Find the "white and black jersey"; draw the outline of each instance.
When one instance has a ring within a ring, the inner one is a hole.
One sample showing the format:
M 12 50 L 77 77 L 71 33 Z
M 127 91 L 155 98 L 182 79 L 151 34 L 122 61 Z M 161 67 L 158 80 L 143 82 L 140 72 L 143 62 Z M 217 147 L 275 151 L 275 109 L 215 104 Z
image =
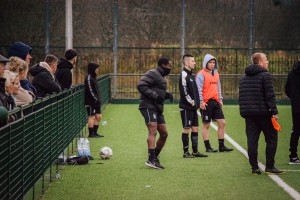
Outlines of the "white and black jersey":
M 181 73 L 179 81 L 180 97 L 179 108 L 192 110 L 196 110 L 200 107 L 200 103 L 199 96 L 196 83 L 195 81 L 195 77 L 193 76 L 192 72 L 184 68 L 182 72 Z

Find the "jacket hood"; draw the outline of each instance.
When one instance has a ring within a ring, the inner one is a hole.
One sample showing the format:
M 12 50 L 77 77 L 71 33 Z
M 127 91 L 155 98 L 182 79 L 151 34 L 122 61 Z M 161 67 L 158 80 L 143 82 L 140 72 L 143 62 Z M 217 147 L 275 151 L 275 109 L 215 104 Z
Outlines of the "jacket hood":
M 258 65 L 254 64 L 250 64 L 250 65 L 246 67 L 245 72 L 245 74 L 249 76 L 253 76 L 257 74 L 262 72 L 266 72 L 268 70 L 263 69 Z
M 32 51 L 32 48 L 29 46 L 21 42 L 15 42 L 10 48 L 8 52 L 8 57 L 15 56 L 16 56 L 24 60 L 25 60 L 27 55 Z
M 58 63 L 57 68 L 66 68 L 71 70 L 73 67 L 73 66 L 68 60 L 61 58 L 60 57 L 59 65 Z
M 52 76 L 50 72 L 45 68 L 39 65 L 39 64 L 40 63 L 36 64 L 30 68 L 29 73 L 33 76 L 34 76 L 41 72 L 46 72 L 50 74 Z
M 88 66 L 88 74 L 92 75 L 91 76 L 95 78 L 96 77 L 96 73 L 95 70 L 100 66 L 98 64 L 94 63 L 89 63 Z
M 300 74 L 300 61 L 296 61 L 298 62 L 294 63 L 293 68 L 293 72 L 297 74 Z
M 218 71 L 218 63 L 216 58 L 210 54 L 206 54 L 203 61 L 203 69 L 206 69 L 207 64 L 209 61 L 214 59 L 216 62 L 214 69 L 215 72 Z

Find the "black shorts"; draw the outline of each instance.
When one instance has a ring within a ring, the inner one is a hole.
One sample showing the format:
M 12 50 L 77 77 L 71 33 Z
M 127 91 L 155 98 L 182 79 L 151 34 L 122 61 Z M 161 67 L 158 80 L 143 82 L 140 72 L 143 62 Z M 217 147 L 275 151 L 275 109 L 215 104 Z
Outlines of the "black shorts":
M 159 114 L 158 116 L 156 109 L 148 108 L 144 108 L 146 109 L 140 109 L 140 111 L 144 118 L 145 119 L 145 123 L 148 124 L 151 122 L 154 122 L 160 124 L 165 124 L 164 114 L 163 116 L 163 114 Z
M 198 127 L 199 125 L 198 121 L 198 117 L 197 110 L 190 110 L 184 109 L 180 109 L 180 111 L 182 123 L 183 128 L 191 128 L 193 126 Z
M 101 106 L 95 106 L 85 105 L 87 112 L 88 116 L 93 116 L 97 114 L 101 114 Z
M 200 109 L 202 121 L 204 123 L 208 123 L 212 121 L 212 120 L 214 121 L 218 119 L 224 119 L 224 115 L 222 109 L 220 105 L 216 100 L 212 99 L 210 99 L 207 103 L 206 110 L 204 110 Z

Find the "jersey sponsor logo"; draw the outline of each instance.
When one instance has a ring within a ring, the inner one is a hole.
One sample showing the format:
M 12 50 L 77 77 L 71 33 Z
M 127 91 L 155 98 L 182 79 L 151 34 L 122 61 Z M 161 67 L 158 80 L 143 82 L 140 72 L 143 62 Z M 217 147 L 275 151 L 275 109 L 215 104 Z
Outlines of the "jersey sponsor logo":
M 190 82 L 193 82 L 193 80 L 194 79 L 190 78 Z
M 218 83 L 214 81 L 211 81 L 210 84 L 213 85 L 211 84 L 216 84 L 217 86 Z
M 157 119 L 157 118 L 156 114 L 153 114 L 153 119 Z

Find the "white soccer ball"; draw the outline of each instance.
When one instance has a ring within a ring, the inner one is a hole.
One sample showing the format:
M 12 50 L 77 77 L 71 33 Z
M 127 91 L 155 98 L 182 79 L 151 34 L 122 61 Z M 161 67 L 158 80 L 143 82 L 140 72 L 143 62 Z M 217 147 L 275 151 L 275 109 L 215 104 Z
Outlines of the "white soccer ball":
M 104 146 L 106 147 L 102 147 L 99 152 L 99 155 L 101 159 L 108 159 L 112 157 L 113 153 L 112 149 L 110 147 Z

